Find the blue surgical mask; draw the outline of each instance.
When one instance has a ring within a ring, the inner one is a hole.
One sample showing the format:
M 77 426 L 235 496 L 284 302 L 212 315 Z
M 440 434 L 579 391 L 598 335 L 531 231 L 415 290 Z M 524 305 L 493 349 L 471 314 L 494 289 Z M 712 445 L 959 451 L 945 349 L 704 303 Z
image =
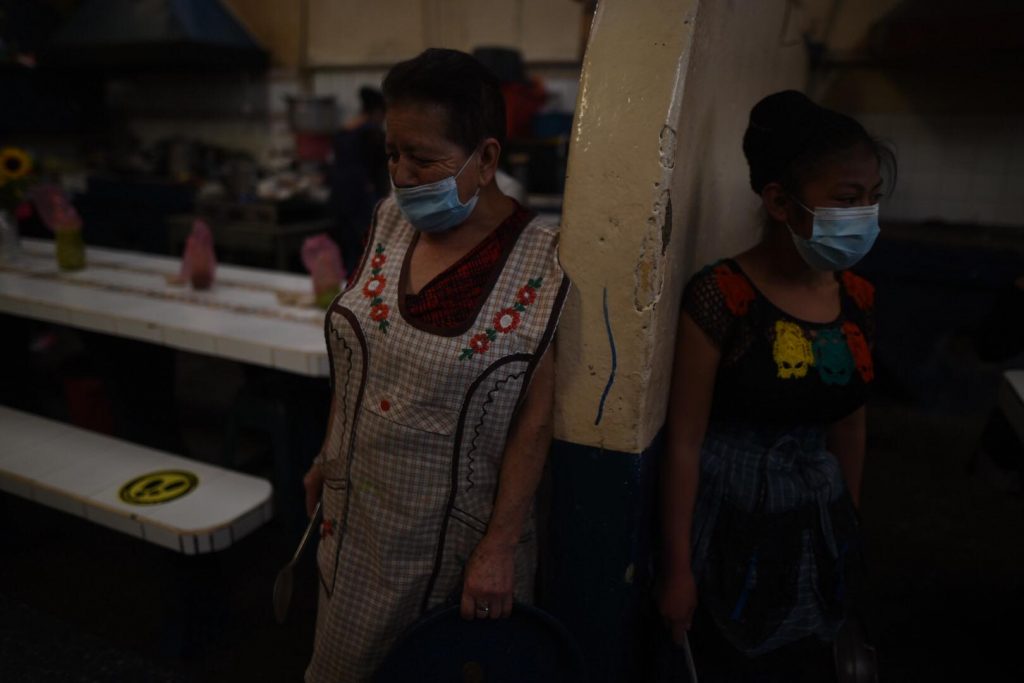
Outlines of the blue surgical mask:
M 392 190 L 399 208 L 407 220 L 418 230 L 425 233 L 440 233 L 448 230 L 465 221 L 474 209 L 479 198 L 479 188 L 466 203 L 462 203 L 459 197 L 456 180 L 476 152 L 473 152 L 456 174 L 435 182 L 409 187 L 397 187 L 391 179 Z
M 859 207 L 816 207 L 813 211 L 798 201 L 796 202 L 814 217 L 811 237 L 804 238 L 796 234 L 788 224 L 795 247 L 806 263 L 816 270 L 825 271 L 843 270 L 852 267 L 868 253 L 880 232 L 878 217 L 879 205 Z

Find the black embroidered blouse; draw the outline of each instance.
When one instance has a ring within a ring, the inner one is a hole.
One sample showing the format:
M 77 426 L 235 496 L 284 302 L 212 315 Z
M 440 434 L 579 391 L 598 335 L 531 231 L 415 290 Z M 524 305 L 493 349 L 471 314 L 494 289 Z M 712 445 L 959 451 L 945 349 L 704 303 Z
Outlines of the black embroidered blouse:
M 834 422 L 863 405 L 875 374 L 871 354 L 874 335 L 874 286 L 848 270 L 836 274 L 840 285 L 841 311 L 836 319 L 825 324 L 802 321 L 779 309 L 761 293 L 736 262 L 728 258 L 706 267 L 692 278 L 684 291 L 683 308 L 723 354 L 716 378 L 711 420 L 735 420 L 789 424 Z

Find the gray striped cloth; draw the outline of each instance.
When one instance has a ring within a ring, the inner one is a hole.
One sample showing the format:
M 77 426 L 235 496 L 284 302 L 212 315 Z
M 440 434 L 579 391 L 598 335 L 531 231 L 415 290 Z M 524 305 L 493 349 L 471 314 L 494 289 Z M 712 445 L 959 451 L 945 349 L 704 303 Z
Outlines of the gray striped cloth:
M 701 600 L 727 639 L 739 650 L 754 657 L 811 635 L 827 641 L 833 640 L 842 621 L 849 571 L 858 557 L 857 522 L 836 458 L 826 450 L 824 425 L 805 425 L 785 428 L 725 422 L 711 422 L 701 452 L 700 479 L 693 523 L 693 568 Z

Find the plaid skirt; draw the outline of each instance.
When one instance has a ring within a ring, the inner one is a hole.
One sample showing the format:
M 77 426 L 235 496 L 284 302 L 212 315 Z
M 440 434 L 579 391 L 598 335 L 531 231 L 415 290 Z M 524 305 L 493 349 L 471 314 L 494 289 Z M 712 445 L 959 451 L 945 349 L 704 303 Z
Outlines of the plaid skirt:
M 709 426 L 701 452 L 700 477 L 693 526 L 693 568 L 701 601 L 725 637 L 740 651 L 754 657 L 809 636 L 833 641 L 851 596 L 850 579 L 861 567 L 856 515 L 836 458 L 826 449 L 824 425 L 785 427 L 713 422 Z

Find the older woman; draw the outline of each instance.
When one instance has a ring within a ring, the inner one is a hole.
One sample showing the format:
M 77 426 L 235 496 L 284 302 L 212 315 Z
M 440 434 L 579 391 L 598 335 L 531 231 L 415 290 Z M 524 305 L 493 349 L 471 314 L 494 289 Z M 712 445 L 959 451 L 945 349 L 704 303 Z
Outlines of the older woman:
M 530 601 L 535 563 L 532 502 L 549 445 L 554 373 L 550 344 L 569 284 L 556 261 L 557 232 L 500 191 L 494 181 L 505 133 L 504 105 L 497 80 L 472 57 L 456 51 L 432 49 L 391 69 L 382 85 L 386 102 L 386 142 L 393 193 L 377 207 L 362 263 L 328 312 L 325 325 L 334 390 L 326 440 L 306 478 L 308 508 L 322 495 L 324 515 L 318 557 L 321 587 L 313 657 L 306 675 L 308 681 L 354 681 L 368 679 L 401 631 L 430 607 L 457 599 L 464 619 L 508 617 L 514 600 Z

